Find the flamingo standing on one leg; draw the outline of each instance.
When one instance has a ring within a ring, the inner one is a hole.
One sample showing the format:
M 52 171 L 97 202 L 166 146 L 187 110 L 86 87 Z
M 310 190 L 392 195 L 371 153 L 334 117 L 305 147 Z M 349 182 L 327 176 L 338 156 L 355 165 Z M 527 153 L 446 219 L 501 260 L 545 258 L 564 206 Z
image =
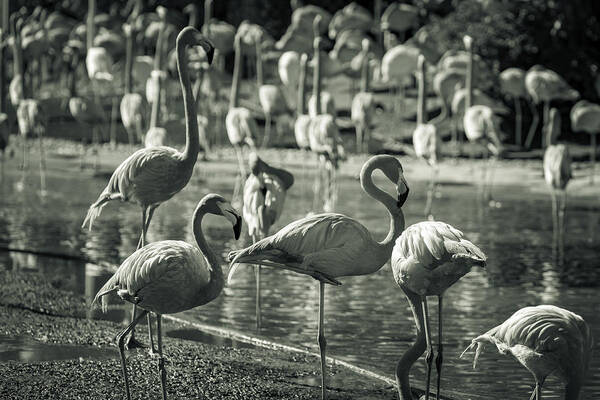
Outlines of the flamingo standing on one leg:
M 596 136 L 600 131 L 600 105 L 598 104 L 591 103 L 585 100 L 581 100 L 572 107 L 570 114 L 572 130 L 577 131 L 582 131 L 590 134 L 590 156 L 592 167 L 590 178 L 590 183 L 594 183 L 595 168 L 596 160 Z
M 560 134 L 561 124 L 561 120 L 559 112 L 553 107 L 549 113 L 549 120 L 546 128 L 547 142 L 548 146 L 545 151 L 543 161 L 543 166 L 545 181 L 551 190 L 553 214 L 553 222 L 554 244 L 558 250 L 559 260 L 562 264 L 562 260 L 564 253 L 564 235 L 565 231 L 564 218 L 567 198 L 566 187 L 569 181 L 572 177 L 571 166 L 571 158 L 567 146 L 563 144 L 557 144 L 556 141 Z
M 112 175 L 106 187 L 101 193 L 96 202 L 91 205 L 81 227 L 89 225 L 90 231 L 95 220 L 100 214 L 103 208 L 109 201 L 116 200 L 138 203 L 142 209 L 142 233 L 137 248 L 144 247 L 146 234 L 154 211 L 160 204 L 168 200 L 184 188 L 190 180 L 198 154 L 200 145 L 196 114 L 196 105 L 193 97 L 187 62 L 186 47 L 193 45 L 201 45 L 207 54 L 207 59 L 211 64 L 214 50 L 211 43 L 203 37 L 195 28 L 186 27 L 179 34 L 176 41 L 177 55 L 177 62 L 183 95 L 186 126 L 186 143 L 184 151 L 180 152 L 173 148 L 164 146 L 146 148 L 138 150 L 119 165 Z M 140 346 L 133 340 L 133 330 L 127 346 Z
M 396 241 L 391 258 L 391 263 L 394 279 L 405 294 L 410 304 L 417 327 L 417 336 L 416 341 L 397 363 L 396 378 L 400 400 L 412 400 L 409 378 L 410 367 L 426 349 L 427 373 L 425 395 L 426 400 L 429 399 L 430 378 L 433 358 L 427 301 L 427 296 L 438 296 L 438 354 L 436 358 L 437 382 L 436 400 L 440 399 L 441 370 L 443 358 L 442 323 L 442 300 L 444 292 L 475 266 L 485 267 L 486 256 L 477 246 L 465 239 L 463 233 L 448 224 L 436 220 L 418 223 L 408 227 Z
M 233 226 L 235 239 L 239 238 L 242 223 L 239 215 L 224 198 L 216 194 L 209 194 L 200 201 L 193 215 L 193 233 L 198 247 L 183 241 L 167 240 L 152 243 L 137 250 L 122 263 L 115 273 L 97 293 L 92 304 L 102 301 L 102 310 L 106 311 L 108 302 L 105 296 L 115 292 L 120 298 L 137 306 L 143 310 L 117 337 L 127 398 L 131 400 L 124 348 L 126 335 L 133 330 L 143 317 L 147 315 L 150 324 L 150 313 L 155 312 L 157 321 L 158 364 L 162 390 L 162 399 L 166 400 L 166 372 L 162 350 L 161 316 L 185 311 L 208 303 L 218 297 L 224 286 L 224 279 L 219 259 L 206 242 L 201 227 L 203 217 L 207 214 L 221 215 L 229 220 Z
M 440 139 L 437 133 L 437 129 L 434 124 L 426 122 L 427 109 L 426 102 L 427 93 L 426 92 L 426 80 L 425 59 L 423 55 L 419 55 L 417 71 L 418 87 L 418 92 L 417 125 L 413 134 L 413 145 L 417 157 L 425 159 L 432 169 L 432 176 L 427 194 L 427 200 L 424 213 L 426 218 L 433 221 L 432 206 L 438 170 L 438 161 L 441 155 L 440 149 L 441 145 Z
M 249 156 L 250 174 L 245 183 L 243 195 L 243 216 L 253 243 L 267 236 L 271 227 L 279 218 L 282 213 L 287 190 L 294 184 L 294 176 L 286 170 L 272 167 L 260 159 L 256 153 L 252 152 Z M 261 322 L 260 303 L 260 265 L 255 267 L 256 283 L 256 329 L 260 330 Z
M 379 155 L 371 158 L 363 165 L 360 176 L 362 189 L 370 196 L 383 204 L 386 208 L 390 217 L 390 229 L 385 239 L 381 242 L 376 242 L 366 228 L 356 220 L 340 214 L 326 213 L 306 217 L 289 224 L 276 233 L 244 249 L 229 253 L 229 259 L 233 268 L 229 271 L 230 281 L 240 263 L 248 263 L 286 269 L 298 273 L 310 276 L 319 281 L 318 341 L 320 350 L 321 372 L 321 395 L 324 400 L 326 393 L 326 342 L 323 328 L 324 316 L 324 293 L 325 283 L 340 285 L 336 278 L 346 276 L 366 275 L 378 271 L 390 257 L 394 241 L 401 233 L 405 224 L 402 207 L 407 198 L 409 190 L 403 174 L 402 166 L 396 158 L 386 155 Z M 375 186 L 372 180 L 372 174 L 378 168 L 397 186 L 397 199 Z
M 565 384 L 565 400 L 577 400 L 586 376 L 593 348 L 593 341 L 592 332 L 588 324 L 578 315 L 565 309 L 551 305 L 540 305 L 521 308 L 501 324 L 474 339 L 463 353 L 461 357 L 469 350 L 476 347 L 473 365 L 474 369 L 479 356 L 487 343 L 493 343 L 501 354 L 509 354 L 530 371 L 534 377 L 536 383 L 535 388 L 530 399 L 541 400 L 542 396 L 541 392 L 544 382 L 548 375 L 555 373 Z

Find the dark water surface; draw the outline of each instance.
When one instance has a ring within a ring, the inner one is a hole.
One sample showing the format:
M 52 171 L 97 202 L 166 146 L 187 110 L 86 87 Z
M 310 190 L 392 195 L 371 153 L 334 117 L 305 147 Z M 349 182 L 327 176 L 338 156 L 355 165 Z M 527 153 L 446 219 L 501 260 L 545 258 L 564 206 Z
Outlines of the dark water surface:
M 478 370 L 472 370 L 471 359 L 457 358 L 473 337 L 502 322 L 516 310 L 527 305 L 554 304 L 579 313 L 591 326 L 600 342 L 600 260 L 600 210 L 594 205 L 573 200 L 569 202 L 564 266 L 553 262 L 551 205 L 549 196 L 518 187 L 496 187 L 494 192 L 503 207 L 491 209 L 477 200 L 473 186 L 441 185 L 441 197 L 434 202 L 435 217 L 459 228 L 489 256 L 487 270 L 475 269 L 447 291 L 444 300 L 444 360 L 442 387 L 468 394 L 468 398 L 528 398 L 533 382 L 532 376 L 513 359 L 499 355 L 490 346 L 480 359 Z M 39 181 L 33 171 L 21 191 L 17 190 L 19 174 L 8 172 L 0 187 L 0 246 L 61 253 L 117 265 L 135 249 L 140 231 L 141 210 L 135 205 L 114 203 L 107 206 L 91 232 L 79 228 L 87 209 L 106 184 L 106 178 L 92 178 L 88 172 L 65 168 L 47 174 L 48 194 L 43 200 L 38 191 Z M 414 324 L 408 304 L 393 280 L 389 265 L 368 277 L 342 278 L 343 286 L 326 288 L 325 327 L 329 354 L 393 378 L 397 361 L 414 338 Z M 316 340 L 318 285 L 316 281 L 287 272 L 263 269 L 263 328 L 259 334 L 273 340 L 318 351 Z M 148 234 L 148 240 L 177 239 L 192 241 L 190 217 L 199 199 L 210 191 L 231 197 L 235 175 L 205 176 L 200 165 L 187 188 L 157 210 Z M 82 261 L 40 257 L 29 254 L 0 252 L 0 266 L 44 274 L 55 286 L 92 296 L 112 273 L 105 268 Z M 254 276 L 251 268 L 240 268 L 233 283 L 212 304 L 178 315 L 186 319 L 254 333 Z M 382 207 L 363 193 L 356 179 L 341 179 L 337 211 L 353 216 L 367 226 L 378 240 L 384 237 L 388 228 L 387 214 Z M 206 217 L 204 231 L 208 241 L 220 255 L 250 242 L 247 237 L 234 242 L 229 222 L 217 217 Z M 276 228 L 305 215 L 312 201 L 309 183 L 300 175 L 288 196 L 284 213 Z M 421 220 L 425 199 L 425 185 L 411 182 L 410 170 L 405 173 L 412 191 L 404 208 L 408 225 Z M 597 346 L 582 399 L 600 398 L 600 352 Z M 548 399 L 562 398 L 562 388 L 556 378 L 548 378 L 543 396 Z M 437 342 L 437 308 L 435 298 L 429 302 L 434 346 Z M 112 307 L 108 317 L 126 323 L 130 307 Z M 413 368 L 413 381 L 423 387 L 425 362 L 421 359 Z M 171 332 L 172 337 L 190 336 L 189 332 Z M 95 309 L 89 317 L 107 318 Z

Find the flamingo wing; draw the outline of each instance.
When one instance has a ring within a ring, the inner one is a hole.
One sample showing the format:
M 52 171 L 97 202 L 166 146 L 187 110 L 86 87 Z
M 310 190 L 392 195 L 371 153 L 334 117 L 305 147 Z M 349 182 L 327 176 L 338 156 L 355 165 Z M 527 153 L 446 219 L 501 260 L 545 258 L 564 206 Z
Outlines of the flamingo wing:
M 108 303 L 105 295 L 115 292 L 124 300 L 134 303 L 147 310 L 162 314 L 179 312 L 200 304 L 195 304 L 201 289 L 210 283 L 210 266 L 197 247 L 182 241 L 173 241 L 169 240 L 152 243 L 136 251 L 125 260 L 113 275 L 98 292 L 92 304 L 97 303 L 102 297 L 102 306 L 105 311 Z
M 315 273 L 325 277 L 329 283 L 338 282 L 330 278 L 362 274 L 360 269 L 353 269 L 357 264 L 360 268 L 361 261 L 371 253 L 366 250 L 373 241 L 370 234 L 365 227 L 356 221 L 344 215 L 331 213 L 325 213 L 304 218 L 287 225 L 274 235 L 268 237 L 245 249 L 232 252 L 228 255 L 232 265 L 238 263 L 252 263 L 283 268 L 315 277 Z M 235 272 L 232 270 L 230 276 Z

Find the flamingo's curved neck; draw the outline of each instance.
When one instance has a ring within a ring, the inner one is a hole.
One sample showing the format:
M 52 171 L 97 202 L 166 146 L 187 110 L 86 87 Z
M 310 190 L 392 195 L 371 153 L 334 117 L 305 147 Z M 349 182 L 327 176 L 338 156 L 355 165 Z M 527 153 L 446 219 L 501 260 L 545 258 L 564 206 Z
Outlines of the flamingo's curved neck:
M 303 55 L 301 59 L 300 65 L 299 84 L 297 104 L 297 115 L 299 116 L 305 114 L 305 105 L 304 107 L 305 101 L 306 82 L 307 62 L 307 58 Z
M 260 39 L 255 43 L 256 51 L 256 66 L 257 82 L 257 86 L 260 87 L 264 84 L 263 70 L 262 53 L 262 44 L 260 40 Z
M 467 63 L 466 80 L 466 91 L 465 106 L 464 110 L 466 111 L 473 103 L 472 99 L 473 97 L 473 54 L 472 45 L 467 49 L 468 55 Z
M 20 28 L 17 23 L 15 30 L 15 36 L 13 44 L 14 58 L 14 64 L 15 76 L 20 76 L 21 82 L 20 82 L 22 94 L 23 98 L 25 98 L 25 79 L 23 69 L 23 57 L 21 43 L 21 37 Z
M 376 158 L 375 161 L 369 162 L 363 168 L 361 172 L 361 185 L 364 191 L 373 198 L 381 202 L 386 208 L 390 217 L 390 228 L 387 235 L 384 240 L 378 243 L 379 246 L 386 250 L 381 253 L 386 255 L 386 260 L 390 256 L 395 240 L 401 233 L 404 229 L 405 225 L 405 220 L 402 210 L 398 208 L 396 200 L 387 193 L 376 186 L 372 180 L 372 174 L 375 169 L 382 169 Z
M 417 118 L 417 126 L 426 123 L 426 85 L 425 64 L 424 60 L 420 60 L 418 66 L 418 70 L 417 74 L 418 80 L 418 95 Z
M 363 51 L 363 57 L 364 55 L 361 71 L 361 92 L 365 93 L 369 91 L 369 62 L 368 53 L 367 51 Z
M 88 0 L 88 14 L 87 23 L 86 42 L 87 50 L 93 47 L 93 40 L 95 33 L 95 23 L 94 23 L 96 4 L 96 0 Z
M 132 29 L 127 35 L 126 40 L 126 54 L 125 77 L 125 93 L 133 93 L 132 75 L 133 63 L 134 41 L 134 37 L 135 33 Z
M 202 221 L 204 216 L 207 212 L 203 206 L 200 206 L 194 214 L 193 223 L 193 231 L 196 242 L 200 250 L 207 260 L 210 266 L 210 273 L 211 277 L 210 282 L 210 287 L 206 289 L 210 294 L 211 299 L 209 301 L 218 296 L 224 286 L 224 279 L 220 263 L 217 257 L 206 241 L 202 229 Z
M 212 17 L 212 0 L 205 0 L 204 7 L 204 25 L 207 29 L 208 28 L 209 22 Z
M 321 60 L 320 49 L 315 45 L 314 52 L 314 63 L 313 86 L 313 93 L 315 104 L 315 109 L 316 115 L 320 115 L 321 105 L 321 100 L 320 96 L 321 92 Z
M 178 42 L 176 43 L 177 61 L 177 65 L 182 88 L 186 127 L 186 143 L 182 159 L 193 167 L 197 159 L 199 148 L 199 135 L 197 122 L 196 103 L 193 96 L 191 84 L 188 71 L 186 52 L 186 45 Z
M 403 354 L 396 367 L 396 380 L 400 393 L 400 400 L 413 400 L 410 384 L 409 377 L 410 368 L 420 357 L 426 351 L 426 339 L 424 331 L 424 319 L 421 304 L 421 299 L 419 295 L 405 288 L 402 288 L 408 300 L 416 323 L 417 333 L 415 341 L 411 347 Z
M 239 90 L 241 75 L 241 46 L 239 41 L 240 39 L 236 36 L 234 44 L 234 67 L 230 100 L 229 109 L 235 108 L 238 106 L 238 102 Z

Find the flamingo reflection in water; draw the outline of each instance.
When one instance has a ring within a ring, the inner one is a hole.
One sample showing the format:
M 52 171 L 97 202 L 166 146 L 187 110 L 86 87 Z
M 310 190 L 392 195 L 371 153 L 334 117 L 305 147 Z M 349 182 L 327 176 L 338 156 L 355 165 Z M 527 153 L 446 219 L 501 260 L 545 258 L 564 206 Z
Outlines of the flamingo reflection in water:
M 405 222 L 402 207 L 407 198 L 409 191 L 400 162 L 392 156 L 381 155 L 372 157 L 363 166 L 360 176 L 362 189 L 385 206 L 390 217 L 390 229 L 385 239 L 380 242 L 375 241 L 367 228 L 357 221 L 344 215 L 333 213 L 325 213 L 305 217 L 289 224 L 276 233 L 244 249 L 231 252 L 229 256 L 232 267 L 228 275 L 230 281 L 240 263 L 256 264 L 283 269 L 310 276 L 319 281 L 318 342 L 320 350 L 322 399 L 326 397 L 326 342 L 324 332 L 324 303 L 325 283 L 336 285 L 342 284 L 335 278 L 370 274 L 379 270 L 390 257 L 394 241 L 404 229 Z M 381 170 L 390 181 L 397 185 L 397 199 L 374 185 L 371 174 L 377 169 Z

